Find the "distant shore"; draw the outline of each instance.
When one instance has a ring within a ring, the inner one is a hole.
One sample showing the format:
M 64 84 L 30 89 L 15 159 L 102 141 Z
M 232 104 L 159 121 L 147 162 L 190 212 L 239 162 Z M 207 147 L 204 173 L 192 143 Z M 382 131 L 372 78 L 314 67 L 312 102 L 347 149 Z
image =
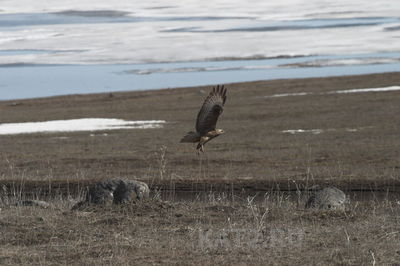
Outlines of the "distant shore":
M 223 83 L 243 83 L 264 80 L 301 79 L 308 78 L 332 78 L 351 75 L 363 75 L 373 73 L 388 73 L 400 70 L 399 53 L 384 53 L 380 54 L 363 55 L 368 58 L 372 57 L 375 61 L 369 64 L 354 63 L 351 56 L 326 56 L 282 57 L 269 59 L 224 61 L 213 61 L 142 64 L 109 64 L 87 65 L 28 64 L 24 63 L 0 65 L 0 74 L 2 78 L 0 86 L 0 100 L 17 100 L 31 98 L 46 97 L 75 94 L 124 92 L 204 86 Z M 355 61 L 360 60 L 356 56 Z

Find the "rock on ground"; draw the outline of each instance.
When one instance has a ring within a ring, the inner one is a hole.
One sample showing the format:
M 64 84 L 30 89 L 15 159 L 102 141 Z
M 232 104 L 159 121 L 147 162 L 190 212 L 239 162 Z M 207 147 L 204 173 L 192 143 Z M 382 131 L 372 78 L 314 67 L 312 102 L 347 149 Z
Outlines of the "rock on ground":
M 101 181 L 89 187 L 88 191 L 87 192 L 85 201 L 89 203 L 98 204 L 111 204 L 113 201 L 113 194 L 116 188 L 122 180 L 118 179 L 108 179 Z
M 113 195 L 114 197 L 113 203 L 117 204 L 126 203 L 132 201 L 144 199 L 149 197 L 149 189 L 146 183 L 138 181 L 134 181 L 128 180 L 130 181 L 121 181 L 116 188 Z
M 115 179 L 107 179 L 97 183 L 90 187 L 87 193 L 85 201 L 88 203 L 99 204 L 119 204 L 144 199 L 149 197 L 149 188 L 147 184 L 143 182 L 133 180 Z
M 314 208 L 330 210 L 345 210 L 346 196 L 344 192 L 334 187 L 325 187 L 327 188 L 320 189 L 312 193 L 307 202 L 305 206 L 307 208 Z

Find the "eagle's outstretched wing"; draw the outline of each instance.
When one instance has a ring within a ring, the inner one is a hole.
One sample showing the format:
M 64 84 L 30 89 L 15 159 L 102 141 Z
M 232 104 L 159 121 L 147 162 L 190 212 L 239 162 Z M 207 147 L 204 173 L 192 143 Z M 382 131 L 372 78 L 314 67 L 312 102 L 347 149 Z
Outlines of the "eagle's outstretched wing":
M 223 111 L 223 107 L 226 100 L 226 89 L 222 86 L 216 86 L 218 87 L 213 87 L 213 89 L 207 97 L 204 102 L 198 114 L 196 122 L 196 131 L 201 135 L 203 135 L 210 131 L 215 129 L 218 117 Z

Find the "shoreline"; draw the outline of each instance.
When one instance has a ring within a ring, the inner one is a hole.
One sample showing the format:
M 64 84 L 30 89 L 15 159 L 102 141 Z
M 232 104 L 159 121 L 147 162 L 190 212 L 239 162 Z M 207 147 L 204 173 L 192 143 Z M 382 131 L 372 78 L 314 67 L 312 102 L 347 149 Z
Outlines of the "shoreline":
M 19 68 L 0 68 L 0 71 L 4 77 L 0 99 L 17 101 L 24 99 L 50 97 L 65 95 L 75 95 L 95 93 L 117 93 L 135 91 L 142 91 L 163 89 L 207 86 L 215 84 L 232 84 L 272 80 L 282 80 L 314 78 L 333 78 L 343 76 L 364 75 L 384 73 L 390 73 L 400 68 L 400 63 L 365 65 L 336 65 L 319 67 L 312 65 L 315 59 L 305 62 L 296 62 L 297 58 L 279 60 L 287 60 L 274 67 L 272 62 L 257 62 L 249 63 L 239 61 L 231 62 L 206 62 L 193 65 L 186 63 L 169 64 L 165 66 L 152 65 L 137 67 L 130 65 L 66 66 L 50 67 L 30 66 Z M 312 64 L 304 67 L 295 67 L 296 64 Z M 30 87 L 41 88 L 32 94 Z M 52 78 L 48 79 L 49 74 Z
M 26 98 L 4 99 L 5 100 L 0 99 L 0 103 L 17 102 L 28 101 L 52 99 L 56 99 L 64 97 L 68 98 L 71 97 L 84 97 L 109 95 L 118 94 L 128 94 L 138 92 L 155 92 L 169 90 L 175 90 L 195 88 L 209 88 L 218 84 L 210 84 L 208 85 L 202 85 L 184 86 L 172 87 L 149 89 L 125 90 L 104 92 L 84 93 L 77 93 L 67 94 L 53 95 L 40 97 Z M 238 82 L 234 82 L 220 83 L 227 86 L 242 84 L 260 83 L 279 82 L 286 82 L 296 80 L 302 80 L 325 79 L 333 79 L 337 78 L 354 77 L 372 77 L 378 75 L 393 75 L 400 74 L 400 71 L 389 71 L 391 72 L 375 73 L 350 75 L 338 75 L 315 77 L 293 78 L 279 78 L 275 79 L 259 80 Z

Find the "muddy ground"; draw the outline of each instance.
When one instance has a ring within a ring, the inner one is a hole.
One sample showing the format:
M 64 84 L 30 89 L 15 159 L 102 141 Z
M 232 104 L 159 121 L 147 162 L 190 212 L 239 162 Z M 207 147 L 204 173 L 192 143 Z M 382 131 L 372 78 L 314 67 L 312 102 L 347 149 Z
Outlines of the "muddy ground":
M 65 133 L 9 135 L 0 135 L 0 179 L 2 190 L 2 205 L 0 213 L 1 235 L 0 264 L 130 264 L 138 263 L 163 264 L 266 264 L 344 264 L 393 263 L 400 260 L 399 232 L 400 150 L 399 125 L 400 109 L 400 92 L 330 93 L 339 90 L 396 86 L 400 85 L 400 73 L 272 81 L 227 84 L 228 97 L 225 109 L 217 125 L 227 133 L 206 144 L 205 154 L 197 156 L 194 145 L 179 143 L 180 138 L 188 131 L 193 129 L 197 112 L 211 87 L 200 87 L 106 94 L 76 95 L 0 102 L 0 122 L 5 123 L 81 118 L 119 118 L 129 120 L 167 120 L 164 128 Z M 153 190 L 150 202 L 116 207 L 98 207 L 82 211 L 70 211 L 70 207 L 79 199 L 87 186 L 97 180 L 116 177 L 142 180 L 148 183 Z M 304 211 L 305 189 L 316 184 L 337 186 L 353 196 L 358 191 L 372 193 L 360 201 L 355 195 L 345 212 Z M 53 204 L 51 208 L 16 207 L 12 204 L 19 198 L 33 198 L 47 199 Z M 306 92 L 310 94 L 293 96 L 269 97 L 278 94 Z M 290 133 L 300 129 L 307 131 Z
M 79 181 L 115 177 L 134 178 L 156 182 L 175 182 L 180 183 L 207 180 L 230 184 L 234 180 L 247 180 L 260 187 L 263 183 L 284 183 L 342 182 L 346 187 L 354 182 L 356 188 L 367 181 L 367 188 L 371 183 L 397 185 L 400 168 L 400 146 L 398 117 L 400 113 L 400 91 L 341 94 L 326 94 L 330 91 L 400 85 L 400 73 L 374 75 L 252 82 L 248 83 L 228 84 L 228 97 L 225 109 L 218 123 L 218 127 L 223 128 L 226 133 L 206 145 L 206 153 L 200 157 L 196 154 L 194 145 L 179 143 L 180 138 L 188 131 L 193 129 L 197 112 L 211 87 L 200 87 L 138 92 L 128 92 L 108 94 L 76 95 L 47 98 L 0 102 L 0 119 L 2 123 L 81 118 L 119 118 L 129 120 L 166 120 L 168 124 L 159 129 L 123 130 L 92 132 L 10 135 L 1 135 L 0 174 L 2 180 L 16 179 L 50 181 Z M 312 92 L 312 95 L 265 98 L 274 94 Z M 324 131 L 318 134 L 314 131 L 294 134 L 282 132 L 297 129 Z

